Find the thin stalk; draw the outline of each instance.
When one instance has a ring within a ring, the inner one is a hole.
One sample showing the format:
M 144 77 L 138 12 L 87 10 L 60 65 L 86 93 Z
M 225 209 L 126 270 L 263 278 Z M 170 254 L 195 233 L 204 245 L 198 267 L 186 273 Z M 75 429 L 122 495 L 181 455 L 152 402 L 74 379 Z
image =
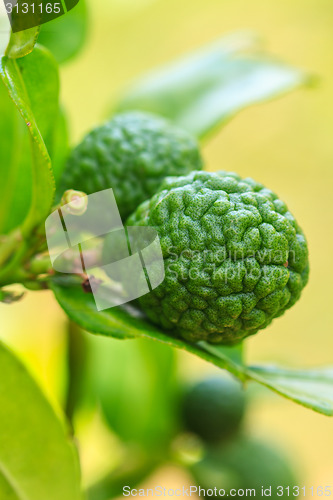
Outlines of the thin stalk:
M 87 358 L 87 346 L 82 332 L 79 326 L 68 319 L 67 328 L 67 364 L 68 378 L 67 393 L 65 405 L 65 411 L 67 418 L 73 429 L 73 421 L 75 412 L 84 392 L 83 379 Z

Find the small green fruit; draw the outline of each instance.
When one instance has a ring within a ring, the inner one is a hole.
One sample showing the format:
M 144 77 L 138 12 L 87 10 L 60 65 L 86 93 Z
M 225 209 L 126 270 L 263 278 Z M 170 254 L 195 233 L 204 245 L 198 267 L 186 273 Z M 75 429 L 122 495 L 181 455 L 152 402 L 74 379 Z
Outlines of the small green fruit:
M 179 175 L 185 175 L 193 170 L 202 169 L 202 161 L 196 140 L 188 133 L 162 118 L 147 113 L 137 112 L 127 112 L 115 116 L 112 120 L 90 132 L 76 148 L 72 151 L 62 176 L 58 191 L 61 196 L 64 190 L 73 189 L 90 194 L 109 188 L 113 189 L 120 213 L 123 220 L 136 209 L 138 205 L 154 194 L 166 176 Z
M 155 228 L 159 235 L 164 259 L 165 279 L 157 288 L 139 299 L 140 306 L 151 320 L 165 329 L 192 342 L 203 340 L 217 344 L 234 344 L 264 328 L 276 317 L 280 316 L 298 300 L 307 281 L 309 269 L 307 244 L 303 233 L 285 204 L 271 191 L 250 178 L 242 179 L 235 173 L 192 172 L 189 176 L 166 179 L 159 192 L 140 206 L 127 222 L 129 226 L 150 226 Z
M 245 395 L 240 383 L 230 377 L 211 377 L 201 381 L 194 386 L 184 395 L 183 406 L 183 416 L 186 429 L 200 436 L 203 440 L 216 443 L 234 436 L 239 429 L 245 412 Z
M 203 459 L 191 467 L 192 474 L 198 486 L 206 490 L 216 490 L 215 494 L 206 493 L 206 497 L 220 497 L 219 490 L 225 490 L 225 495 L 236 499 L 248 496 L 259 498 L 266 498 L 262 494 L 262 488 L 265 490 L 271 488 L 271 495 L 267 496 L 273 499 L 284 498 L 290 496 L 298 497 L 297 488 L 298 484 L 293 471 L 285 456 L 281 452 L 266 444 L 247 437 L 242 437 L 237 440 L 229 442 L 218 448 L 208 449 Z M 247 494 L 243 493 L 235 494 L 235 490 L 248 490 Z M 250 494 L 250 490 L 255 490 L 255 494 Z M 287 489 L 289 485 L 289 494 Z

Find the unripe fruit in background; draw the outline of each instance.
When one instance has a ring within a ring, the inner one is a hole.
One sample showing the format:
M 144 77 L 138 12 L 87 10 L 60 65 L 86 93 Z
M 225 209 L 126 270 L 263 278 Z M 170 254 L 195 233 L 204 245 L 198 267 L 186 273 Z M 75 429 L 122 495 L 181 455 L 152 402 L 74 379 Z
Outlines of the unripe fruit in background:
M 214 376 L 200 381 L 186 391 L 183 398 L 182 407 L 182 412 L 185 429 L 196 434 L 206 441 L 214 444 L 233 437 L 239 431 L 245 411 L 245 395 L 240 382 L 230 377 L 221 377 Z
M 222 172 L 214 173 L 200 171 L 181 177 L 166 179 L 159 192 L 140 206 L 127 222 L 129 226 L 150 226 L 155 228 L 159 234 L 165 266 L 165 280 L 157 288 L 139 299 L 140 306 L 153 322 L 189 341 L 205 340 L 217 344 L 234 344 L 264 328 L 276 317 L 280 316 L 298 300 L 302 290 L 307 282 L 309 269 L 307 244 L 302 231 L 285 204 L 271 191 L 250 178 L 242 179 L 235 173 Z
M 206 498 L 214 496 L 221 497 L 218 493 L 220 489 L 226 490 L 225 496 L 230 496 L 230 490 L 244 490 L 248 490 L 248 496 L 259 498 L 267 498 L 262 493 L 262 488 L 265 490 L 271 488 L 271 495 L 267 495 L 271 499 L 285 498 L 292 496 L 296 499 L 299 493 L 297 489 L 298 482 L 290 463 L 281 451 L 263 442 L 247 437 L 241 437 L 235 441 L 231 441 L 217 448 L 207 449 L 203 459 L 191 467 L 191 472 L 197 485 L 206 490 L 217 488 L 217 495 L 206 495 Z M 234 495 L 233 491 L 232 498 L 245 498 L 245 494 Z M 255 493 L 250 494 L 249 490 L 255 489 Z M 289 485 L 289 493 L 286 489 Z
M 188 133 L 160 117 L 151 114 L 140 112 L 128 112 L 115 115 L 113 119 L 101 126 L 91 131 L 72 152 L 68 160 L 60 182 L 58 192 L 60 196 L 64 191 L 70 189 L 78 190 L 90 194 L 109 188 L 113 189 L 120 213 L 123 220 L 136 209 L 138 205 L 154 194 L 166 176 L 185 175 L 193 170 L 202 169 L 202 161 L 196 140 Z

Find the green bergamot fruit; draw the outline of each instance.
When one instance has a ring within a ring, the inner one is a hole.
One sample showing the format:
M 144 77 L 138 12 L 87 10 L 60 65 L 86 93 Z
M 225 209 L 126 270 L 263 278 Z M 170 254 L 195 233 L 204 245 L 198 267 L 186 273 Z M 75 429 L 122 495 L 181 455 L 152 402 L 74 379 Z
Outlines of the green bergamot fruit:
M 202 169 L 202 161 L 199 151 L 197 141 L 188 133 L 160 117 L 141 112 L 125 112 L 117 115 L 107 123 L 91 131 L 72 152 L 68 160 L 59 185 L 59 194 L 68 189 L 73 189 L 90 194 L 104 189 L 113 188 L 118 207 L 123 220 L 136 209 L 138 205 L 155 193 L 166 176 L 185 175 L 193 170 Z
M 297 480 L 289 462 L 282 452 L 265 443 L 246 437 L 240 437 L 235 441 L 231 441 L 218 448 L 208 449 L 203 459 L 190 468 L 197 485 L 206 490 L 213 490 L 213 494 L 209 491 L 205 498 L 211 497 L 230 496 L 237 499 L 249 496 L 263 498 L 262 489 L 272 491 L 266 491 L 266 495 L 270 498 L 276 499 L 290 496 L 287 489 L 289 485 L 290 493 L 297 497 Z M 247 495 L 241 490 L 256 490 Z M 225 490 L 225 495 L 219 494 L 219 490 Z
M 174 334 L 194 342 L 202 340 L 217 344 L 234 344 L 264 328 L 276 317 L 280 316 L 298 300 L 302 290 L 307 282 L 309 269 L 307 244 L 302 231 L 285 204 L 271 191 L 250 178 L 242 179 L 235 173 L 192 172 L 189 176 L 166 179 L 159 192 L 140 206 L 127 222 L 128 226 L 153 226 L 158 232 L 164 259 L 165 275 L 164 281 L 154 290 L 139 299 L 139 304 L 151 321 Z
M 184 395 L 182 406 L 182 412 L 185 426 L 187 430 L 198 435 L 204 440 L 208 442 L 218 442 L 233 437 L 240 427 L 245 411 L 245 394 L 240 383 L 231 377 L 219 377 L 215 376 L 202 380 L 188 390 Z

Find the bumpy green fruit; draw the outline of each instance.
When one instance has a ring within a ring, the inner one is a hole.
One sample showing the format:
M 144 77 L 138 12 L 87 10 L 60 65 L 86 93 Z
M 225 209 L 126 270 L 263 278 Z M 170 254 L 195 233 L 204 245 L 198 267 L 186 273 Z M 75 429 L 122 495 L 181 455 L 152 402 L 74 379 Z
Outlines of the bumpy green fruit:
M 192 172 L 189 176 L 166 179 L 159 192 L 142 204 L 128 220 L 130 226 L 154 226 L 159 234 L 164 259 L 165 279 L 155 290 L 139 299 L 140 306 L 153 322 L 190 341 L 204 340 L 218 344 L 231 344 L 236 343 L 264 328 L 276 317 L 281 315 L 297 301 L 308 279 L 309 270 L 307 244 L 302 231 L 285 204 L 272 192 L 250 178 L 242 179 L 235 173 Z
M 183 405 L 183 416 L 186 429 L 197 434 L 206 441 L 211 442 L 220 442 L 235 435 L 239 428 L 245 412 L 245 395 L 240 383 L 230 377 L 211 377 L 201 381 L 194 386 L 184 395 Z
M 162 118 L 150 114 L 139 112 L 127 112 L 115 116 L 112 120 L 90 132 L 72 152 L 69 158 L 59 186 L 59 194 L 68 189 L 74 189 L 90 194 L 109 188 L 113 188 L 119 210 L 123 220 L 136 209 L 138 205 L 155 193 L 164 178 L 171 175 L 185 175 L 193 170 L 202 169 L 202 162 L 197 143 L 191 135 Z
M 216 488 L 216 492 L 206 494 L 206 498 L 211 497 L 220 497 L 219 489 L 225 490 L 225 496 L 231 496 L 237 499 L 249 495 L 235 495 L 235 491 L 230 492 L 230 490 L 248 490 L 254 489 L 256 493 L 250 497 L 265 498 L 262 494 L 262 487 L 266 489 L 271 487 L 271 494 L 269 498 L 277 499 L 289 496 L 287 486 L 297 496 L 297 490 L 292 488 L 298 484 L 291 466 L 281 452 L 266 444 L 249 438 L 242 437 L 234 442 L 229 442 L 218 448 L 208 449 L 204 458 L 198 463 L 191 467 L 191 471 L 197 484 L 207 491 Z

